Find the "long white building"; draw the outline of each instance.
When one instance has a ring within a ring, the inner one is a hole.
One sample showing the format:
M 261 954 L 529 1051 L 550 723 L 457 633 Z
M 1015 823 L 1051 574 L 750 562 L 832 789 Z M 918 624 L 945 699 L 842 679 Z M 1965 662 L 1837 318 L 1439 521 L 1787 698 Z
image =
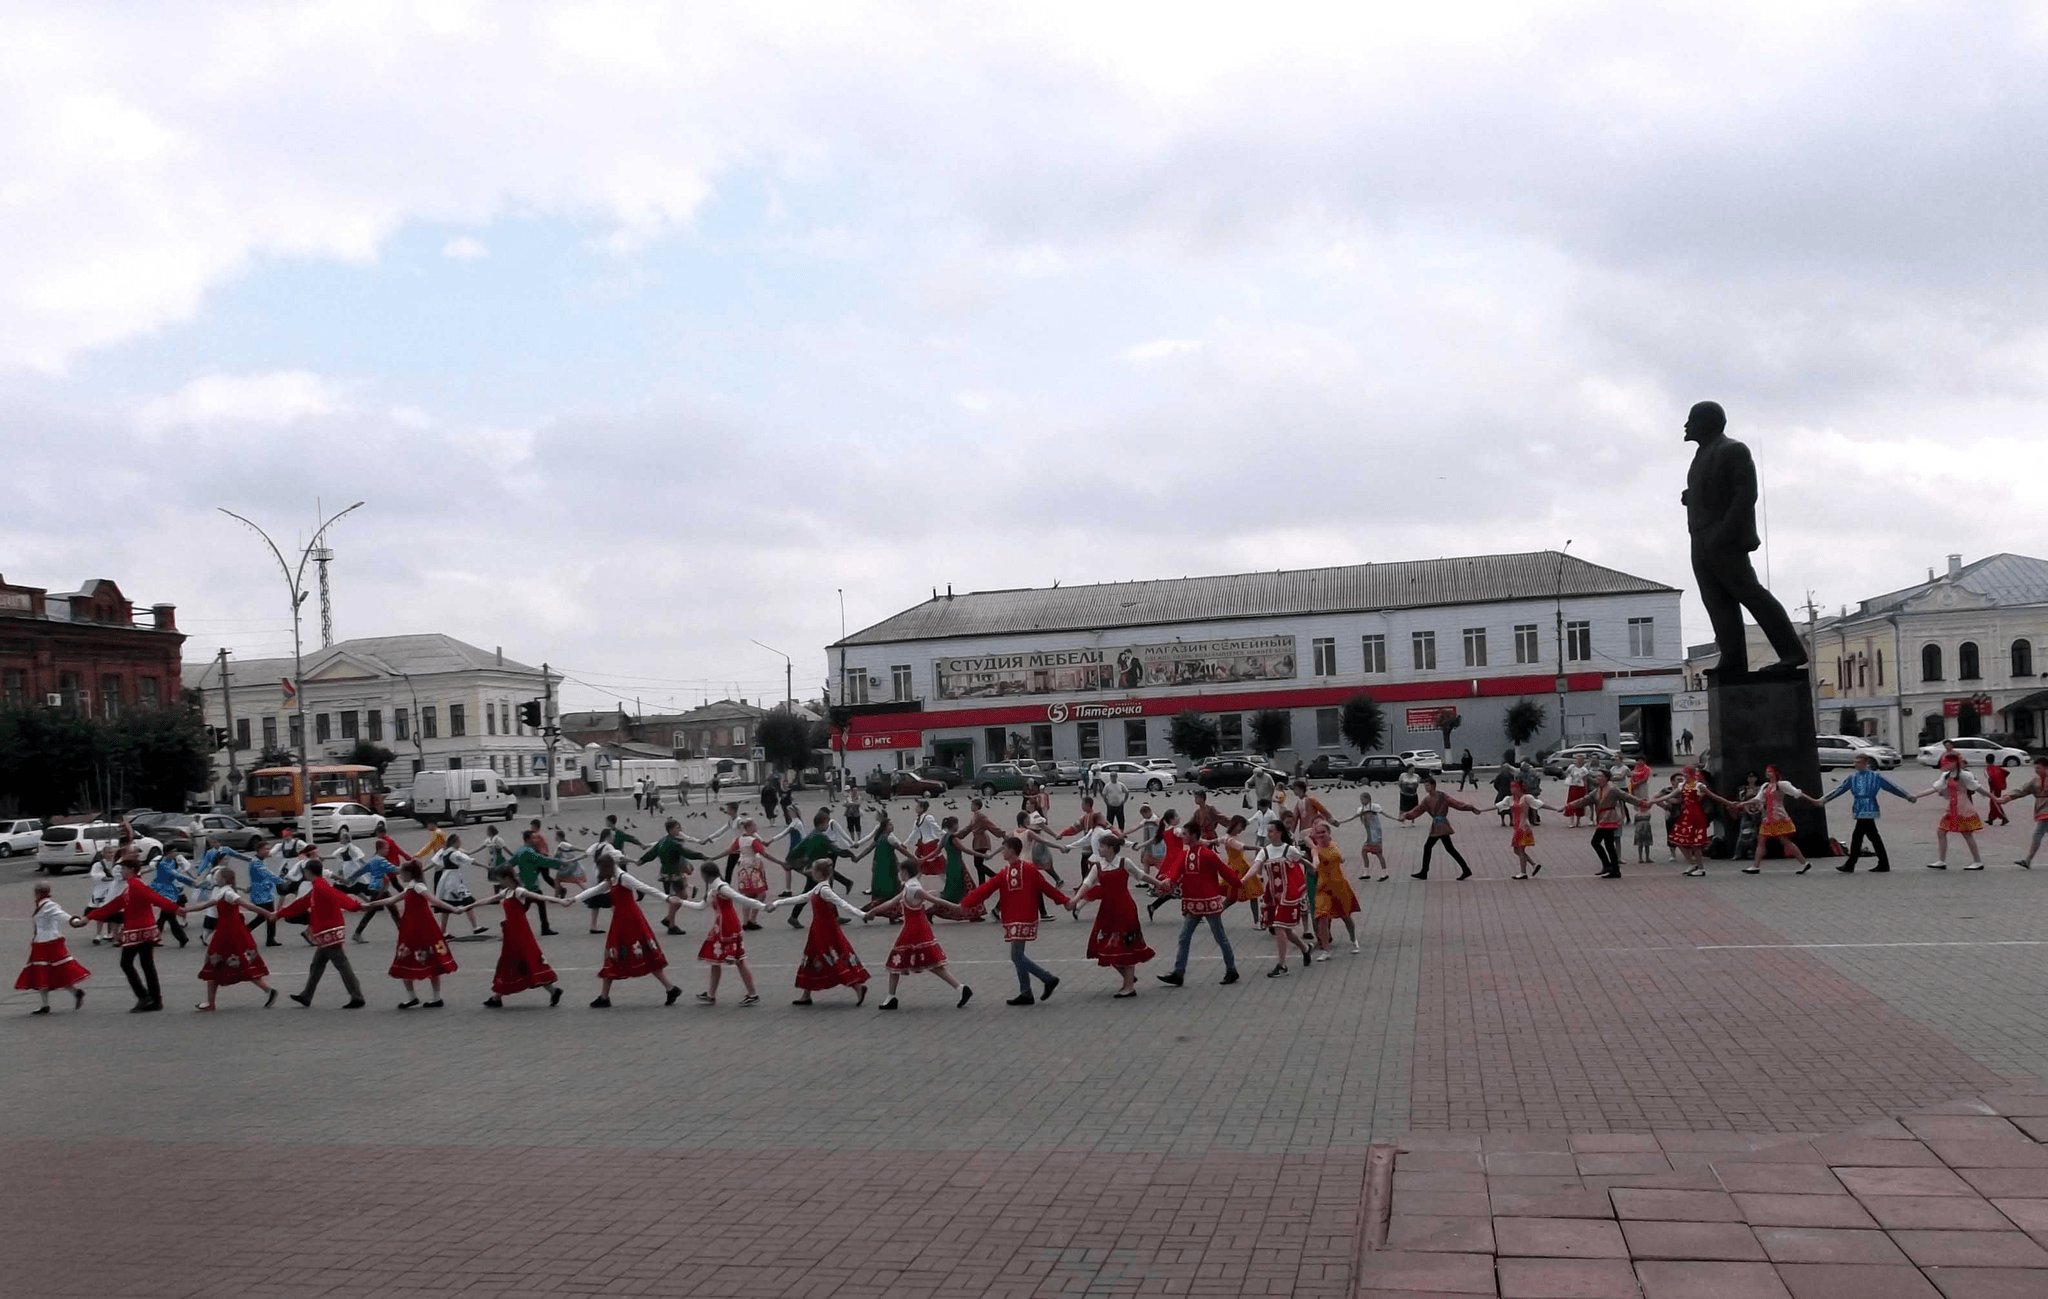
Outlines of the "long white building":
M 1638 732 L 1654 757 L 1669 755 L 1671 695 L 1682 689 L 1678 589 L 1553 552 L 1529 553 L 1084 586 L 940 594 L 827 647 L 842 705 L 853 709 L 844 737 L 852 766 L 931 759 L 970 768 L 1006 757 L 1077 759 L 1171 756 L 1166 729 L 1173 714 L 1189 708 L 1218 718 L 1226 750 L 1250 747 L 1249 713 L 1278 708 L 1292 715 L 1292 740 L 1279 759 L 1355 756 L 1337 733 L 1340 706 L 1363 690 L 1381 704 L 1388 720 L 1384 749 L 1439 748 L 1438 712 L 1454 707 L 1463 721 L 1450 744 L 1493 762 L 1507 745 L 1502 716 L 1522 697 L 1546 705 L 1550 721 L 1531 745 L 1554 748 L 1562 739 L 1614 741 L 1623 729 Z

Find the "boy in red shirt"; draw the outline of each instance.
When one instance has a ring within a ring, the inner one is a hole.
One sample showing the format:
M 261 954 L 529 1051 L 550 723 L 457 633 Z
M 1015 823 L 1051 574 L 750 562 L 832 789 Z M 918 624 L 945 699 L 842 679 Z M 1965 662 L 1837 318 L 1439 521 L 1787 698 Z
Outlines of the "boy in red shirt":
M 304 1007 L 310 1006 L 313 993 L 328 964 L 335 966 L 351 998 L 343 1008 L 356 1010 L 366 1004 L 344 946 L 349 934 L 342 913 L 362 909 L 363 903 L 334 886 L 316 866 L 305 871 L 305 884 L 298 896 L 276 912 L 278 920 L 307 915 L 307 938 L 316 948 L 306 985 L 301 993 L 291 994 L 291 999 Z
M 1193 818 L 1179 830 L 1187 850 L 1178 885 L 1183 920 L 1173 972 L 1157 976 L 1161 981 L 1177 987 L 1183 984 L 1193 933 L 1205 920 L 1226 961 L 1226 973 L 1221 983 L 1230 985 L 1239 981 L 1232 948 L 1221 921 L 1222 914 L 1237 897 L 1239 881 L 1209 844 L 1203 841 L 1199 826 Z
M 74 927 L 83 927 L 88 921 L 108 921 L 119 915 L 122 921 L 118 941 L 122 950 L 121 969 L 138 1001 L 130 1013 L 162 1011 L 161 987 L 154 962 L 154 949 L 160 936 L 155 913 L 171 916 L 182 914 L 184 909 L 149 888 L 140 878 L 141 860 L 134 847 L 122 849 L 120 863 L 123 873 L 123 889 L 101 906 L 89 910 L 71 922 Z
M 1065 908 L 1069 899 L 1043 877 L 1035 864 L 1022 858 L 1023 842 L 1013 834 L 1003 840 L 1001 870 L 966 894 L 960 905 L 966 910 L 975 910 L 990 896 L 1000 894 L 998 911 L 1020 984 L 1020 995 L 1005 1004 L 1027 1007 L 1035 1002 L 1029 979 L 1038 977 L 1044 986 L 1040 998 L 1049 999 L 1061 980 L 1030 960 L 1026 952 L 1027 944 L 1038 936 L 1039 898 L 1044 897 Z

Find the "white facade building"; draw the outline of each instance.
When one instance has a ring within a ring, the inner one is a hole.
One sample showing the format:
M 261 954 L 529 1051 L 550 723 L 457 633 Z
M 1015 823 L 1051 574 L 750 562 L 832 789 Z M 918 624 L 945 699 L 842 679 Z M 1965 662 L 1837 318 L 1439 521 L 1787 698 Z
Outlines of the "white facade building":
M 407 773 L 424 769 L 486 768 L 537 790 L 546 777 L 546 741 L 519 720 L 519 704 L 544 696 L 541 670 L 438 633 L 348 640 L 304 656 L 304 676 L 292 683 L 304 696 L 311 762 L 343 762 L 362 740 L 397 753 L 386 775 L 389 784 L 402 784 Z M 228 657 L 228 690 L 222 690 L 220 659 L 184 666 L 185 683 L 200 690 L 203 721 L 229 731 L 235 769 L 246 774 L 266 750 L 297 750 L 299 709 L 281 684 L 293 676 L 292 659 L 240 660 Z M 229 751 L 214 753 L 215 789 L 228 787 Z M 560 750 L 573 755 L 577 746 L 565 745 Z
M 1081 760 L 1171 756 L 1166 731 L 1173 714 L 1189 708 L 1219 718 L 1225 751 L 1250 747 L 1249 713 L 1275 708 L 1291 715 L 1292 740 L 1277 756 L 1281 762 L 1357 756 L 1337 733 L 1337 712 L 1348 698 L 1368 692 L 1386 712 L 1385 751 L 1444 747 L 1435 719 L 1446 708 L 1462 718 L 1449 747 L 1470 747 L 1480 762 L 1495 762 L 1508 744 L 1502 725 L 1507 706 L 1524 697 L 1546 706 L 1549 722 L 1528 747 L 1555 747 L 1563 739 L 1614 741 L 1622 730 L 1635 728 L 1655 755 L 1669 753 L 1671 696 L 1682 688 L 1678 590 L 1553 552 L 1534 553 L 935 597 L 827 647 L 842 705 L 853 709 L 846 736 L 849 764 L 862 771 L 872 764 L 862 753 L 972 767 L 1007 756 Z

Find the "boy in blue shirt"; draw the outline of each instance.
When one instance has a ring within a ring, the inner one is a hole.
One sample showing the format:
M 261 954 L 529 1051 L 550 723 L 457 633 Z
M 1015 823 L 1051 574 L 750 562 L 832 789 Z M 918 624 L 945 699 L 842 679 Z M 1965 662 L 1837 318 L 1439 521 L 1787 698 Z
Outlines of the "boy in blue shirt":
M 1852 814 L 1856 818 L 1846 862 L 1836 866 L 1837 872 L 1852 873 L 1863 852 L 1863 844 L 1867 838 L 1874 849 L 1878 864 L 1872 868 L 1872 873 L 1889 872 L 1889 862 L 1886 847 L 1877 827 L 1879 812 L 1877 797 L 1882 790 L 1916 803 L 1916 796 L 1896 786 L 1875 769 L 1869 755 L 1859 753 L 1855 760 L 1855 770 L 1821 800 L 1823 804 L 1848 792 L 1852 797 Z

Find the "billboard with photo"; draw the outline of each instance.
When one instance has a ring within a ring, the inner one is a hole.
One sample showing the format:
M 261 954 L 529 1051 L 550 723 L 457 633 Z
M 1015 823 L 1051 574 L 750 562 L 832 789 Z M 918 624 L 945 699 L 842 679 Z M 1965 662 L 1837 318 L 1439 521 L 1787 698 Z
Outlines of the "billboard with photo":
M 942 658 L 934 661 L 935 693 L 939 700 L 957 700 L 1285 680 L 1296 677 L 1295 637 L 1265 636 L 1106 647 L 1078 647 L 1007 654 Z

